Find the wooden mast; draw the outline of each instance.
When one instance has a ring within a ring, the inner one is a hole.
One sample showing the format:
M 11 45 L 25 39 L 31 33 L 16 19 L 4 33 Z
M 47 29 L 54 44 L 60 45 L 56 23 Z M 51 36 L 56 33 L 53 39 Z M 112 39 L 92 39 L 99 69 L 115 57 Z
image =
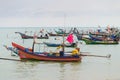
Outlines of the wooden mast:
M 65 51 L 65 42 L 64 44 L 65 38 L 65 32 L 64 30 L 63 37 L 63 47 L 62 45 L 63 54 Z M 63 28 L 65 29 L 65 21 L 66 15 L 64 13 L 64 24 Z
M 62 48 L 63 52 L 65 52 L 65 48 L 64 37 L 64 33 L 63 35 L 63 43 Z
M 35 42 L 35 38 L 33 38 L 33 43 L 32 48 L 32 52 L 34 52 L 34 48 Z
M 36 33 L 34 33 L 33 43 L 32 48 L 32 52 L 34 52 L 34 46 L 36 42 L 35 41 L 35 40 L 37 37 Z

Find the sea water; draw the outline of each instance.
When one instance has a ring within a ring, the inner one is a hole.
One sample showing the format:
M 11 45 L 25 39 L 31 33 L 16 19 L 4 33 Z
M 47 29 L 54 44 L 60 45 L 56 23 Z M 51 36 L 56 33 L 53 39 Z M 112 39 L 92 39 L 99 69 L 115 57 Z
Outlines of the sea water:
M 107 54 L 111 54 L 111 58 L 110 59 L 99 57 L 91 57 L 85 56 L 87 57 L 82 57 L 82 61 L 80 62 L 58 62 L 40 61 L 25 61 L 27 62 L 18 61 L 6 60 L 0 59 L 0 80 L 120 80 L 120 61 L 119 63 L 120 57 L 120 45 L 87 45 L 83 42 L 79 42 L 79 45 L 81 52 L 85 52 L 88 54 L 101 55 L 106 56 Z M 22 28 L 12 27 L 0 28 L 0 58 L 5 58 L 21 60 L 19 58 L 19 56 L 11 56 L 11 52 L 7 50 L 3 47 L 3 45 L 12 46 L 11 43 L 11 42 L 15 42 L 29 48 L 33 47 L 32 46 L 33 39 L 29 39 L 23 40 L 19 34 L 15 34 L 15 32 L 21 32 L 25 33 L 25 31 L 31 31 L 31 34 L 35 32 L 39 32 L 43 27 L 26 27 Z M 50 37 L 50 39 L 42 39 L 39 41 L 44 42 L 42 41 L 49 42 L 61 42 L 59 41 L 54 40 L 55 37 Z M 44 28 L 44 30 L 51 31 L 53 32 L 56 28 L 50 27 L 52 28 Z M 44 48 L 44 46 L 40 47 L 42 48 L 41 50 L 47 49 L 49 52 L 50 49 L 52 50 L 56 50 L 53 48 L 48 49 L 49 48 Z M 67 48 L 67 50 L 71 50 L 74 48 Z M 67 29 L 69 29 L 68 27 Z M 81 27 L 80 29 L 82 29 Z

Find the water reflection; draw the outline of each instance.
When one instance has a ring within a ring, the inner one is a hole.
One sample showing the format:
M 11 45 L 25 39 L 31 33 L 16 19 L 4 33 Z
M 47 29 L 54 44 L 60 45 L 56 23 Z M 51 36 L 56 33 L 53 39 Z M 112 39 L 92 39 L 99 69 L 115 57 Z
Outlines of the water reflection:
M 60 68 L 60 72 L 59 79 L 62 80 L 78 80 L 79 78 L 79 73 L 78 75 L 80 68 L 80 62 L 71 62 L 69 63 L 61 63 L 59 64 Z
M 79 76 L 80 64 L 82 63 L 78 62 L 68 62 L 70 63 L 64 62 L 54 62 L 38 61 L 39 62 L 34 61 L 30 62 L 32 61 L 29 61 L 25 62 L 16 62 L 16 68 L 14 72 L 15 79 L 20 80 L 42 80 L 40 79 L 49 80 L 53 80 L 51 79 L 58 80 L 79 80 Z
M 19 79 L 30 80 L 28 79 L 35 80 L 36 77 L 34 77 L 36 75 L 35 71 L 36 73 L 37 67 L 40 63 L 41 62 L 30 61 L 26 61 L 28 62 L 20 62 L 16 63 L 16 72 L 15 70 L 17 80 Z M 33 77 L 32 77 L 32 76 L 33 76 Z

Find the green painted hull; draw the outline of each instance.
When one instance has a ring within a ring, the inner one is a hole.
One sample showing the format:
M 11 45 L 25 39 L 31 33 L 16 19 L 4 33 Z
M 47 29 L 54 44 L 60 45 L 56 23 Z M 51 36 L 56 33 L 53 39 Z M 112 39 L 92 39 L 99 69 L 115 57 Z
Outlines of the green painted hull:
M 115 44 L 119 44 L 119 42 L 117 41 L 94 41 L 87 38 L 85 38 L 81 40 L 85 41 L 86 44 L 98 44 L 109 45 L 112 44 L 110 45 Z

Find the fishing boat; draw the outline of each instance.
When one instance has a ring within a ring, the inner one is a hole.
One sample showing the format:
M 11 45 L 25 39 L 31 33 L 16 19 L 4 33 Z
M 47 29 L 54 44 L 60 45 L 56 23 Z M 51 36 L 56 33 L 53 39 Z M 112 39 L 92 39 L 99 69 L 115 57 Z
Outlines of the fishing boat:
M 111 40 L 113 41 L 110 40 L 98 41 L 91 40 L 90 38 L 82 38 L 83 42 L 84 40 L 86 44 L 99 44 L 108 45 L 112 44 L 110 45 L 115 44 L 119 44 L 119 42 L 117 41 Z
M 65 30 L 61 29 L 58 29 L 58 32 L 57 30 L 53 30 L 58 34 L 65 34 L 66 33 Z M 68 32 L 68 34 L 69 34 L 69 33 Z
M 90 33 L 89 32 L 89 36 L 91 40 L 98 41 L 105 41 L 103 40 L 112 41 L 119 41 L 119 37 L 116 35 L 93 35 Z
M 32 50 L 24 47 L 16 43 L 12 42 L 12 46 L 17 48 L 18 50 L 18 54 L 21 60 L 22 59 L 29 59 L 33 60 L 48 61 L 53 61 L 68 62 L 72 62 L 81 61 L 81 56 L 75 55 L 77 56 L 65 55 L 66 54 L 62 52 L 64 51 L 60 51 L 59 53 L 51 52 L 34 52 L 34 47 Z
M 66 38 L 65 42 L 67 43 L 62 44 L 64 43 L 56 43 L 46 42 L 42 42 L 45 44 L 50 47 L 56 47 L 60 46 L 69 47 L 77 47 L 78 45 L 78 38 L 76 37 L 77 36 L 72 33 L 70 33 Z
M 35 37 L 33 36 L 27 35 L 23 33 L 19 32 L 14 32 L 20 34 L 21 38 L 24 39 L 33 39 Z M 39 39 L 49 39 L 49 38 L 48 34 L 44 34 L 46 35 L 44 36 L 41 35 L 36 37 Z
M 79 34 L 78 30 L 75 28 L 73 29 L 72 27 L 67 33 L 66 30 L 61 29 L 57 30 L 59 31 L 55 30 L 54 29 L 55 33 L 50 32 L 46 32 L 51 36 L 63 36 L 64 33 L 64 36 L 68 36 L 70 33 Z
M 92 35 L 90 32 L 89 34 L 88 34 L 91 40 L 98 41 L 103 41 L 104 40 L 103 36 Z
M 49 33 L 51 32 L 48 32 L 49 36 L 63 36 L 63 34 L 51 33 L 53 32 Z M 68 36 L 68 34 L 64 34 L 64 36 Z
M 63 46 L 62 44 L 53 43 L 47 42 L 43 42 L 44 44 L 50 47 L 54 47 Z M 73 43 L 71 44 L 65 44 L 65 47 L 77 47 L 77 43 Z
M 55 33 L 58 34 L 63 34 L 61 35 L 66 34 L 70 34 L 72 31 L 72 27 L 67 33 L 66 30 L 60 28 L 57 30 L 54 29 Z

